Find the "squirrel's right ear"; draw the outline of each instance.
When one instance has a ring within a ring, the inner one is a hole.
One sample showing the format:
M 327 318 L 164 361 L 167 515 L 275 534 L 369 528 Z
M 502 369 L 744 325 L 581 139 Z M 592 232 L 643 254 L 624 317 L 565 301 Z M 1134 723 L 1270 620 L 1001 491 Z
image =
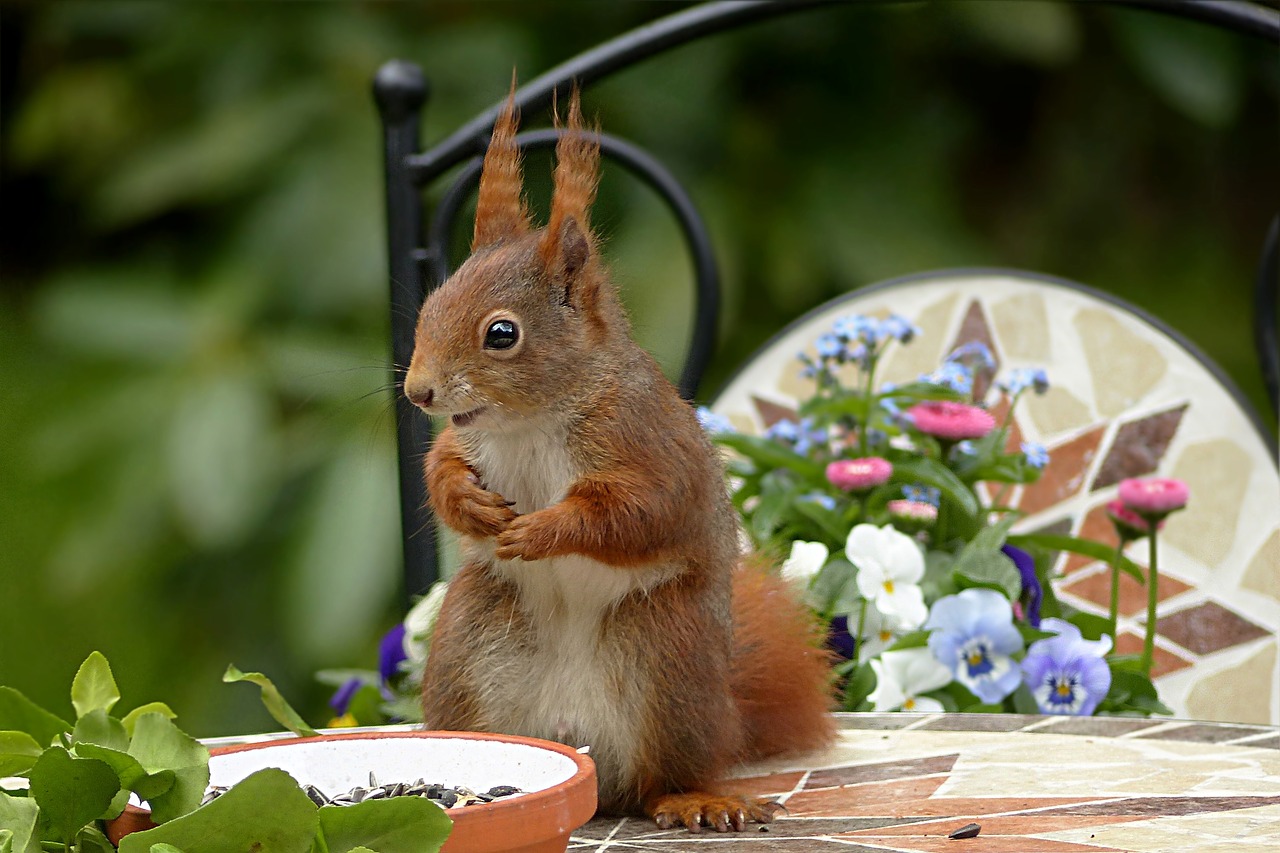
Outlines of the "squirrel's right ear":
M 484 160 L 478 194 L 472 252 L 502 240 L 528 233 L 531 229 L 527 207 L 523 196 L 521 156 L 515 140 L 518 122 L 515 106 L 516 78 L 513 70 L 511 92 L 496 121 Z

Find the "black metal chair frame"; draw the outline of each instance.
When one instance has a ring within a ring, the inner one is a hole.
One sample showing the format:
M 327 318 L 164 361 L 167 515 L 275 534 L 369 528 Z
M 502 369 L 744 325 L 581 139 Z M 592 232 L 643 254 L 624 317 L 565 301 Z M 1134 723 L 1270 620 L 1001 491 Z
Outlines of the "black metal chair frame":
M 420 67 L 394 59 L 377 71 L 373 89 L 384 127 L 393 366 L 407 367 L 412 356 L 417 313 L 427 293 L 440 285 L 450 273 L 448 247 L 451 231 L 465 201 L 478 184 L 482 157 L 501 104 L 494 104 L 426 151 L 419 151 L 419 129 L 429 90 Z M 526 114 L 549 107 L 556 92 L 575 82 L 584 87 L 614 72 L 691 41 L 762 20 L 835 4 L 836 0 L 721 0 L 683 10 L 621 35 L 556 66 L 515 91 L 516 106 Z M 622 164 L 653 188 L 672 209 L 693 257 L 696 294 L 693 330 L 679 385 L 682 395 L 691 400 L 714 350 L 719 306 L 719 273 L 707 228 L 680 183 L 657 159 L 628 141 L 601 133 L 602 155 Z M 438 578 L 438 538 L 427 506 L 421 459 L 431 438 L 431 425 L 402 394 L 395 400 L 406 596 L 422 593 Z M 1266 39 L 1280 46 L 1280 12 L 1243 0 L 1092 0 L 1108 5 L 1138 8 L 1199 21 L 1238 34 Z M 1278 273 L 1277 246 L 1280 218 L 1276 218 L 1267 233 L 1254 289 L 1254 336 L 1264 381 L 1273 408 L 1280 416 L 1280 335 L 1277 328 Z M 427 222 L 423 189 L 462 163 L 460 171 Z M 539 130 L 519 134 L 517 140 L 525 150 L 553 147 L 559 131 Z M 883 5 L 903 0 L 863 0 Z

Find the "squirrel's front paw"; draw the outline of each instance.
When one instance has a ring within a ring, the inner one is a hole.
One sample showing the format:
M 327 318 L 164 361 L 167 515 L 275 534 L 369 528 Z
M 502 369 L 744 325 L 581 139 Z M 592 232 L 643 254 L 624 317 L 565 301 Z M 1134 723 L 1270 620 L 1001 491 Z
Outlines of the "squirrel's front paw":
M 683 825 L 691 832 L 699 832 L 704 827 L 710 827 L 722 833 L 731 830 L 742 831 L 748 822 L 770 823 L 779 812 L 786 812 L 785 807 L 773 801 L 733 795 L 723 796 L 700 792 L 673 794 L 660 797 L 647 809 L 661 830 Z
M 540 512 L 515 517 L 497 537 L 496 557 L 505 560 L 520 559 L 528 561 L 542 559 L 553 555 L 553 537 L 549 528 Z
M 475 483 L 467 482 L 459 488 L 454 489 L 446 498 L 433 504 L 437 512 L 448 525 L 467 535 L 478 538 L 492 538 L 502 533 L 518 516 L 502 495 L 487 490 Z

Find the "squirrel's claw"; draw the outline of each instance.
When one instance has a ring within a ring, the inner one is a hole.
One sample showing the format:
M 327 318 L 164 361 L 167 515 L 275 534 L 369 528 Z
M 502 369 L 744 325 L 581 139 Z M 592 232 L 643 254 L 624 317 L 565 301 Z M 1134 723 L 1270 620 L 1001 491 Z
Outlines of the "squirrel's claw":
M 773 801 L 735 796 L 719 796 L 710 794 L 692 793 L 667 795 L 658 799 L 649 810 L 658 828 L 669 829 L 682 824 L 692 833 L 701 832 L 704 826 L 714 828 L 717 832 L 742 831 L 748 822 L 770 823 L 779 812 L 785 811 L 785 807 Z
M 517 516 L 497 535 L 497 547 L 494 554 L 498 559 L 507 560 L 519 559 L 528 561 L 542 559 L 551 555 L 546 542 L 545 527 L 538 523 L 537 513 L 533 514 Z

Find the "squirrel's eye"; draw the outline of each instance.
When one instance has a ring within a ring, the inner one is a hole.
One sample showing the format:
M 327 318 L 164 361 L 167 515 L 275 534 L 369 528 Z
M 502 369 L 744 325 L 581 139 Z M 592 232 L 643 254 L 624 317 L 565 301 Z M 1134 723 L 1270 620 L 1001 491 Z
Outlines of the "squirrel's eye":
M 491 322 L 485 334 L 484 343 L 485 349 L 508 349 L 515 345 L 519 338 L 519 330 L 515 322 L 505 319 Z

